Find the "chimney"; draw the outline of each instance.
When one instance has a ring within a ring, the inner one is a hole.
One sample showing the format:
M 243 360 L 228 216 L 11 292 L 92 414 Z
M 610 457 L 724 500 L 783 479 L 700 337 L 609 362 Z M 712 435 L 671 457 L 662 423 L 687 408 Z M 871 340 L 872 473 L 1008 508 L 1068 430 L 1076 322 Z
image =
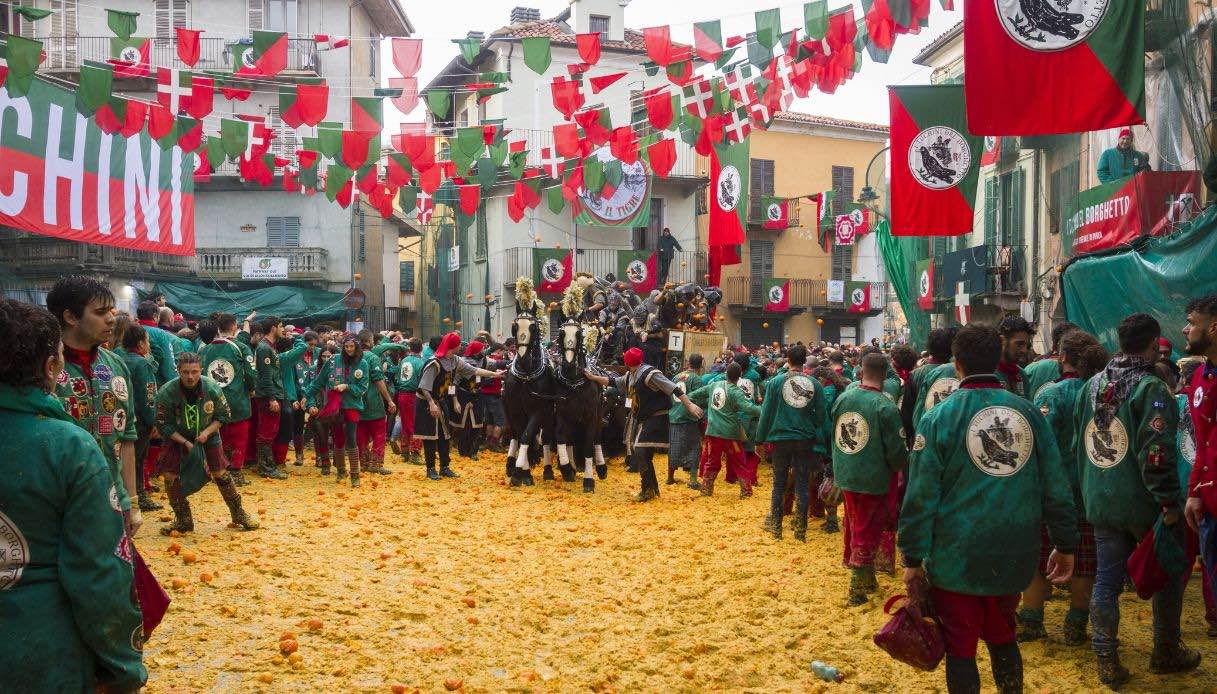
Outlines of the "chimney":
M 467 38 L 470 39 L 484 40 L 485 36 L 484 32 L 480 31 L 469 31 L 467 34 Z
M 522 7 L 518 6 L 512 9 L 510 17 L 510 23 L 514 25 L 524 23 L 538 21 L 540 20 L 540 10 L 537 8 Z

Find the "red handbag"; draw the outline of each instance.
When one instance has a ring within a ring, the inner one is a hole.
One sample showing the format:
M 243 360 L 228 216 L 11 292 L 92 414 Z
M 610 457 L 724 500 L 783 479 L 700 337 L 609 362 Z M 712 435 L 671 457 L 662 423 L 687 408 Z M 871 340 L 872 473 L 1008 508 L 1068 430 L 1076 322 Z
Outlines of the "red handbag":
M 836 484 L 832 477 L 825 477 L 818 491 L 818 497 L 826 506 L 833 507 L 839 506 L 843 500 L 843 492 Z
M 891 608 L 899 601 L 907 597 L 903 595 L 896 595 L 889 599 L 883 611 L 892 617 L 873 637 L 874 643 L 896 660 L 926 671 L 934 671 L 945 655 L 945 644 L 940 625 L 935 620 L 915 615 L 909 608 L 907 602 L 893 613 Z

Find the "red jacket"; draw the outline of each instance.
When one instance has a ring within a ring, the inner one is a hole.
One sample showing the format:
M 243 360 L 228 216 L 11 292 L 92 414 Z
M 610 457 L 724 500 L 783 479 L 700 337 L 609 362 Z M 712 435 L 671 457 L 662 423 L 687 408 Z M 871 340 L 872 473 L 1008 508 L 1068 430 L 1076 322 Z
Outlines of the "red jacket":
M 1195 430 L 1196 458 L 1189 480 L 1187 493 L 1189 497 L 1201 498 L 1206 513 L 1217 517 L 1217 369 L 1206 363 L 1204 367 L 1196 369 L 1189 388 L 1190 411 Z

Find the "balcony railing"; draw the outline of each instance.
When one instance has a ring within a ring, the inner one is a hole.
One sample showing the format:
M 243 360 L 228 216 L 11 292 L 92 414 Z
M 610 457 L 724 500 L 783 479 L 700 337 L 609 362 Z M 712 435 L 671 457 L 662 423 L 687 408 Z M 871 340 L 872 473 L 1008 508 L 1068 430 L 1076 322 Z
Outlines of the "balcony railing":
M 61 273 L 98 271 L 134 275 L 174 275 L 193 274 L 193 259 L 189 257 L 160 254 L 84 243 L 5 229 L 0 235 L 0 263 L 17 269 L 47 272 L 52 271 Z
M 753 228 L 758 229 L 763 229 L 766 221 L 766 210 L 763 206 L 763 202 L 759 201 L 750 207 L 749 214 L 748 225 Z M 797 228 L 801 226 L 801 205 L 798 199 L 790 201 L 788 213 L 789 216 L 787 229 Z M 756 199 L 754 195 L 752 199 Z
M 111 58 L 110 37 L 41 37 L 47 58 L 42 67 L 47 70 L 59 72 L 77 72 L 84 61 L 104 62 Z M 176 38 L 152 38 L 150 64 L 154 67 L 170 67 L 187 69 L 229 71 L 233 69 L 233 46 L 238 40 L 220 38 L 200 38 L 200 57 L 193 69 L 179 61 Z M 314 39 L 290 39 L 286 71 L 306 72 L 320 74 L 319 56 Z
M 848 309 L 848 295 L 843 302 L 828 302 L 828 279 L 790 279 L 790 305 L 794 308 L 804 308 L 812 310 L 839 310 L 843 311 Z M 760 308 L 765 304 L 764 289 L 765 278 L 745 275 L 725 278 L 722 284 L 724 294 L 723 303 L 729 306 Z M 870 306 L 872 314 L 886 308 L 888 284 L 884 282 L 870 282 Z
M 675 253 L 669 270 L 668 281 L 678 284 L 703 281 L 706 270 L 706 257 L 704 251 L 686 251 Z M 575 272 L 586 271 L 603 278 L 607 273 L 619 274 L 617 249 L 588 248 L 577 250 L 574 265 Z M 504 255 L 504 283 L 511 286 L 519 276 L 535 278 L 532 247 L 507 248 Z
M 242 260 L 247 257 L 288 257 L 289 263 L 288 280 L 328 280 L 328 250 L 323 248 L 295 247 L 255 247 L 253 248 L 197 248 L 199 274 L 217 279 L 238 280 L 242 279 Z

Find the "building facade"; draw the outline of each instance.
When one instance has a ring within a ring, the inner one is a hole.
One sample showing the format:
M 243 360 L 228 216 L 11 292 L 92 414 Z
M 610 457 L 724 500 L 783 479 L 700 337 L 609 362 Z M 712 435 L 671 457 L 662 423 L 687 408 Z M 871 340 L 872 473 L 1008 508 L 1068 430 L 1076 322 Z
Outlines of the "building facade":
M 113 282 L 120 301 L 159 281 L 197 283 L 233 290 L 261 287 L 267 283 L 242 278 L 243 257 L 287 257 L 288 278 L 273 282 L 340 292 L 355 287 L 367 296 L 366 323 L 376 328 L 402 324 L 399 248 L 418 232 L 399 214 L 387 220 L 363 201 L 344 209 L 320 194 L 311 197 L 283 191 L 279 175 L 269 187 L 242 181 L 231 162 L 213 173 L 209 181 L 196 183 L 196 257 L 175 257 L 88 245 L 60 239 L 38 237 L 0 227 L 0 262 L 12 275 L 40 285 L 72 271 L 105 274 Z M 287 66 L 274 83 L 321 78 L 331 84 L 328 120 L 351 123 L 350 95 L 370 95 L 382 82 L 381 38 L 410 35 L 414 30 L 399 0 L 368 0 L 356 4 L 335 0 L 111 0 L 106 8 L 140 13 L 134 35 L 152 38 L 150 78 L 114 80 L 114 91 L 130 99 L 156 102 L 156 67 L 188 68 L 178 59 L 175 27 L 203 29 L 197 70 L 232 71 L 234 46 L 249 42 L 253 30 L 284 31 L 290 38 Z M 55 10 L 50 18 L 33 24 L 17 18 L 0 2 L 0 19 L 12 32 L 42 41 L 47 57 L 40 70 L 57 78 L 77 81 L 83 61 L 105 61 L 111 56 L 105 8 L 76 0 L 27 0 L 24 4 Z M 205 133 L 218 133 L 220 118 L 235 118 L 237 114 L 262 116 L 275 135 L 270 152 L 293 158 L 304 137 L 316 135 L 313 128 L 292 129 L 280 120 L 277 86 L 257 87 L 247 101 L 228 101 L 216 90 L 213 113 L 204 120 Z M 322 52 L 311 37 L 315 34 L 352 37 L 350 47 Z

